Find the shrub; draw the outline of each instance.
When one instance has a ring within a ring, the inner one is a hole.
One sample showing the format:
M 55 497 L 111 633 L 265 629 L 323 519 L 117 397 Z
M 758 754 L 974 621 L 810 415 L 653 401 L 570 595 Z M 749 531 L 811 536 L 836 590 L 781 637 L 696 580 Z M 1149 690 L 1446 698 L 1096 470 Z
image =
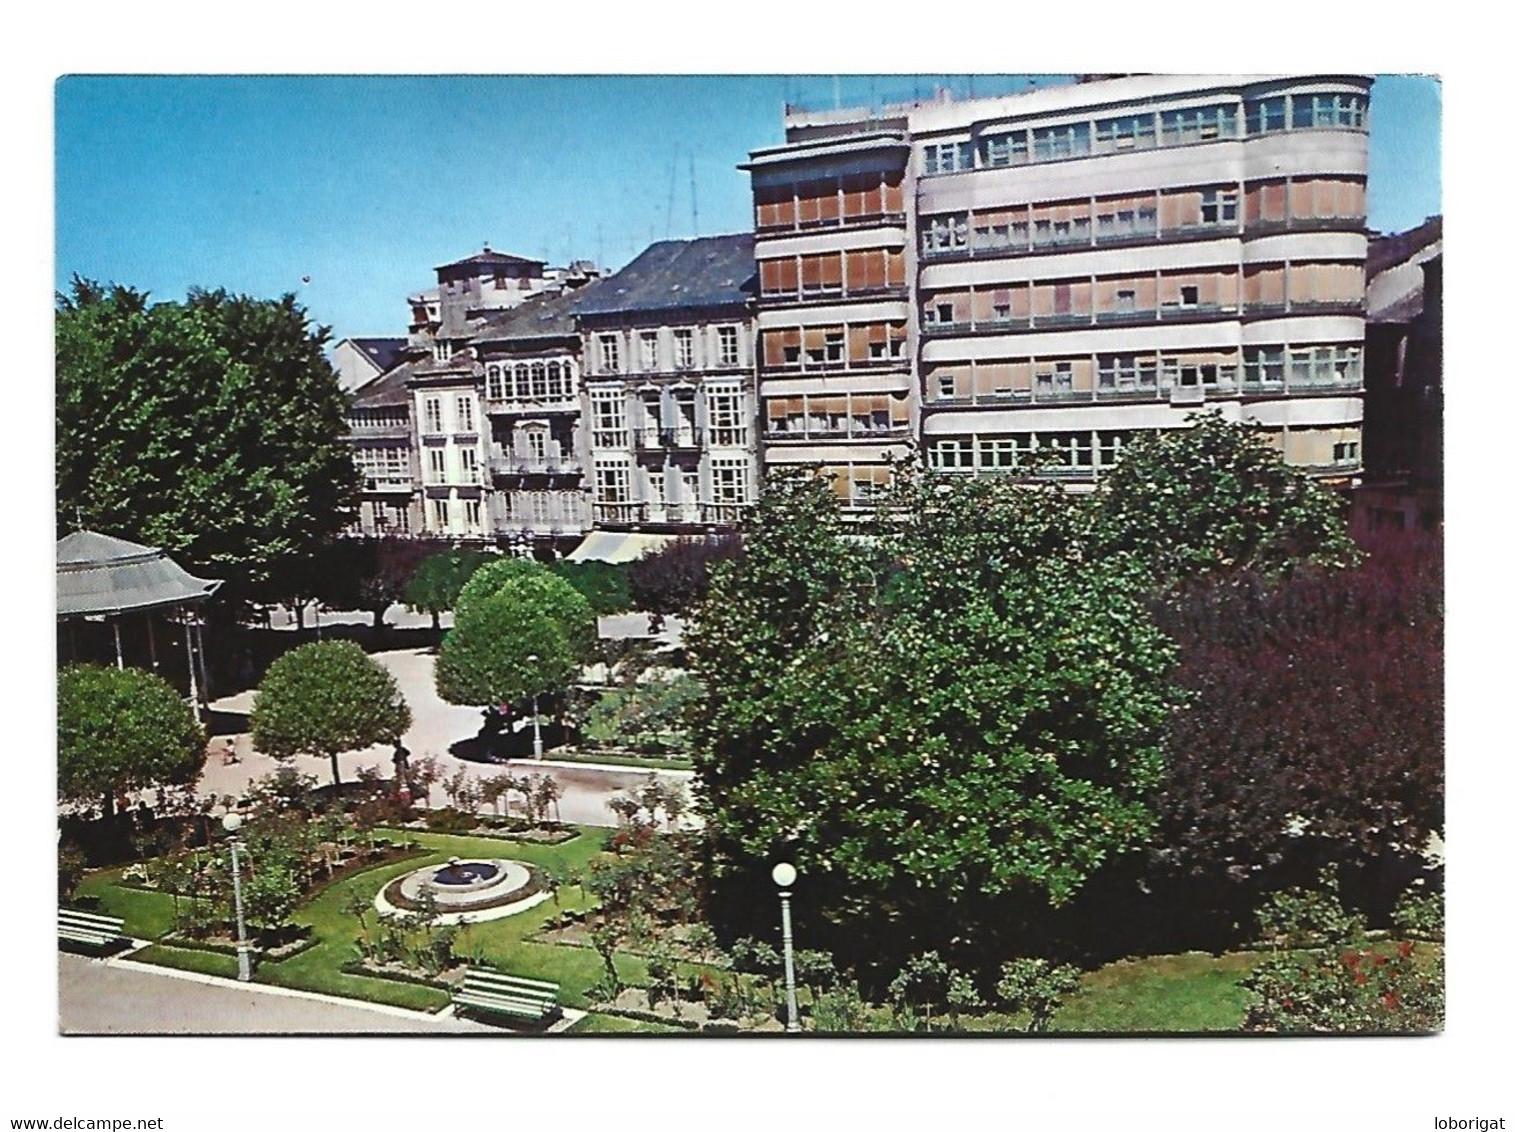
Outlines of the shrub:
M 1337 946 L 1362 939 L 1366 929 L 1366 920 L 1362 915 L 1348 911 L 1341 902 L 1336 867 L 1329 866 L 1320 872 L 1319 887 L 1313 889 L 1293 888 L 1269 894 L 1257 912 L 1260 941 L 1276 948 L 1294 948 L 1314 946 Z
M 1026 1030 L 1036 1032 L 1045 1030 L 1064 998 L 1077 988 L 1080 974 L 1077 968 L 1069 964 L 1055 964 L 1044 958 L 1013 958 L 1002 964 L 1000 981 L 996 984 L 996 994 L 1009 1011 L 1030 1015 Z
M 1444 1017 L 1444 990 L 1439 960 L 1423 965 L 1416 961 L 1415 944 L 1405 940 L 1388 952 L 1370 949 L 1280 954 L 1270 957 L 1242 982 L 1251 998 L 1243 1029 L 1262 1032 L 1425 1032 L 1442 1028 Z
M 1424 892 L 1411 888 L 1404 892 L 1394 908 L 1393 917 L 1394 926 L 1402 932 L 1436 940 L 1445 939 L 1445 919 L 1444 896 L 1440 889 Z
M 60 904 L 67 905 L 72 901 L 85 872 L 85 855 L 79 847 L 70 842 L 65 842 L 59 845 L 57 864 L 58 898 Z

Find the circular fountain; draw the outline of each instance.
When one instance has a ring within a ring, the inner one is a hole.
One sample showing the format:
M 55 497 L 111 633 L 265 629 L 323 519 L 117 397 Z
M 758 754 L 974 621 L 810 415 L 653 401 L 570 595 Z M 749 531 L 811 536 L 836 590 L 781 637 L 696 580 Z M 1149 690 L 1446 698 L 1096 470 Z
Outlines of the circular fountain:
M 380 912 L 422 912 L 429 904 L 436 909 L 435 923 L 456 923 L 465 917 L 471 922 L 493 919 L 523 911 L 547 898 L 534 869 L 523 862 L 504 859 L 462 859 L 455 857 L 442 865 L 430 865 L 401 876 L 384 887 L 375 900 Z

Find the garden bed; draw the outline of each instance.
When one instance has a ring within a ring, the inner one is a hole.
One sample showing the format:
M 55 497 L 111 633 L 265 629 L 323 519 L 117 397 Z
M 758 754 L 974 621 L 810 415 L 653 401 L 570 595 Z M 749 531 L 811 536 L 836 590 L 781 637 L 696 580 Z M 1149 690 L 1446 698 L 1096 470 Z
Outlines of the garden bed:
M 453 827 L 450 823 L 446 828 L 434 828 L 423 818 L 404 823 L 402 828 L 410 831 L 440 833 L 450 836 L 461 836 L 553 846 L 564 844 L 580 836 L 578 830 L 572 827 L 551 827 L 535 825 L 515 826 L 509 824 L 513 819 L 504 818 L 480 821 L 478 825 Z
M 450 992 L 460 985 L 470 965 L 462 963 L 456 964 L 433 975 L 418 972 L 402 964 L 390 963 L 379 963 L 365 958 L 344 963 L 339 969 L 344 974 L 428 987 Z
M 265 944 L 256 938 L 248 940 L 258 963 L 279 963 L 318 945 L 320 941 L 309 928 L 299 928 L 287 939 L 275 944 Z M 183 949 L 211 952 L 235 957 L 239 953 L 236 940 L 228 936 L 192 937 L 179 932 L 173 932 L 156 941 L 163 945 Z

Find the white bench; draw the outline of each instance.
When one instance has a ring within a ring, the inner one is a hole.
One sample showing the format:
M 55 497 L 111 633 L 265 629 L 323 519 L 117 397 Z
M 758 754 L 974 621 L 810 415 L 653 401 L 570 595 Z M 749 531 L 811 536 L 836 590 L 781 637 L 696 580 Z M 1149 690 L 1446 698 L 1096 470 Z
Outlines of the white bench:
M 122 918 L 91 913 L 73 909 L 59 908 L 58 913 L 58 935 L 61 940 L 102 951 L 108 950 L 129 941 L 124 932 L 124 922 Z
M 478 968 L 471 968 L 466 971 L 462 984 L 453 993 L 452 998 L 455 1009 L 488 1014 L 499 1014 L 539 1022 L 547 1019 L 558 1012 L 559 984 L 506 975 Z

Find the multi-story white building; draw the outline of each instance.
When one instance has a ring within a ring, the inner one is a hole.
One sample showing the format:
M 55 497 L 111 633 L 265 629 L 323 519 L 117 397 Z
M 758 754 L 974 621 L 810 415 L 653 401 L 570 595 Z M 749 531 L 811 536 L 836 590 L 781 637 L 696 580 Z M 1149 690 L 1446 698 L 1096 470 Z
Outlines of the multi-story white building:
M 857 465 L 874 451 L 858 448 L 856 398 L 906 392 L 905 405 L 873 417 L 882 424 L 910 421 L 932 467 L 972 473 L 1016 469 L 1032 449 L 1042 449 L 1043 472 L 1092 484 L 1135 431 L 1178 426 L 1201 405 L 1262 425 L 1290 463 L 1342 478 L 1360 471 L 1368 78 L 1350 76 L 1131 76 L 964 102 L 941 100 L 870 113 L 789 111 L 785 147 L 755 152 L 751 161 L 764 286 L 757 319 L 766 344 L 759 365 L 769 463 L 800 457 L 836 473 L 845 450 L 849 476 L 837 489 L 857 503 Z M 886 321 L 886 347 L 909 386 L 866 384 L 858 365 L 886 361 L 854 348 L 850 315 L 857 322 Z M 904 301 L 871 293 L 869 250 L 904 245 Z M 852 196 L 874 172 L 903 178 L 904 215 Z M 777 434 L 797 417 L 805 421 L 804 448 Z M 846 378 L 846 415 L 829 412 Z M 863 294 L 853 294 L 853 261 L 862 261 Z M 897 355 L 893 339 L 902 313 L 909 325 Z M 835 434 L 839 417 L 847 426 L 846 447 Z
M 753 333 L 749 306 L 755 281 L 751 233 L 655 243 L 620 271 L 578 296 L 574 303 L 585 356 L 584 390 L 594 527 L 672 533 L 729 527 L 753 500 L 757 483 L 757 448 L 753 425 Z
M 580 342 L 572 309 L 582 292 L 568 293 L 538 298 L 507 313 L 490 317 L 470 341 L 483 366 L 482 397 L 489 424 L 489 467 L 493 489 L 490 506 L 493 534 L 510 545 L 571 550 L 591 525 L 590 499 L 585 478 L 580 371 Z

